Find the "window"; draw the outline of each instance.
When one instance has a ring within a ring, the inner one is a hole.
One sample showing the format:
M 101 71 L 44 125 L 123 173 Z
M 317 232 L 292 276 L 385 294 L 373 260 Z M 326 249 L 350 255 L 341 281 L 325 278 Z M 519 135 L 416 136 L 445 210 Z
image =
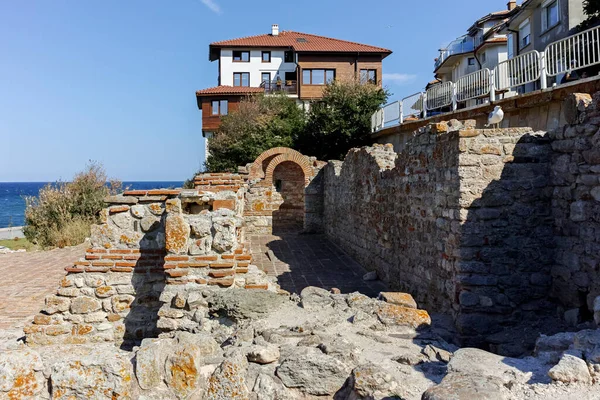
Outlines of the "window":
M 213 100 L 211 106 L 211 113 L 213 116 L 222 115 L 227 115 L 228 113 L 228 101 L 226 100 Z
M 543 5 L 542 12 L 542 32 L 543 32 L 553 27 L 560 22 L 559 4 L 559 0 L 553 0 L 555 1 L 550 1 Z
M 284 56 L 284 62 L 289 63 L 293 63 L 294 61 L 293 51 L 285 51 Z
M 514 56 L 514 37 L 513 33 L 509 33 L 507 36 L 507 48 L 508 52 L 507 57 L 508 59 L 512 59 Z
M 475 58 L 473 57 L 469 57 L 468 60 L 468 65 L 470 66 L 474 66 L 475 64 Z
M 233 61 L 236 62 L 249 62 L 250 60 L 250 52 L 248 51 L 233 51 Z
M 262 61 L 263 63 L 267 63 L 271 62 L 271 52 L 269 51 L 262 51 Z
M 335 71 L 333 70 L 325 70 L 325 77 L 326 83 L 331 83 L 335 78 Z
M 234 86 L 238 86 L 249 87 L 250 85 L 249 80 L 250 82 L 250 75 L 247 71 L 243 73 L 235 73 L 233 74 L 234 78 Z
M 481 63 L 484 64 L 485 64 L 487 59 L 486 52 L 483 52 L 480 57 Z
M 364 83 L 368 83 L 377 84 L 377 77 L 376 70 L 374 69 L 361 69 L 360 72 L 360 82 L 364 84 Z
M 326 70 L 324 69 L 303 69 L 303 84 L 308 85 L 323 85 L 332 81 L 335 79 L 335 70 L 331 69 Z
M 265 72 L 261 74 L 261 82 L 265 82 L 269 83 L 271 79 L 270 78 L 271 74 L 269 72 Z
M 519 49 L 523 49 L 531 43 L 531 28 L 529 19 L 528 19 L 522 23 L 519 27 Z

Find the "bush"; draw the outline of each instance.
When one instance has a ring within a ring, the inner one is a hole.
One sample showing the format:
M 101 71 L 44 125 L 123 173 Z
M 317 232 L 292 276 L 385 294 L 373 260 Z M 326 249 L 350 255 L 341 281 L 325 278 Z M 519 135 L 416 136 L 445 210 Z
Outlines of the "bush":
M 308 156 L 313 156 L 325 161 L 333 159 L 342 160 L 351 148 L 364 146 L 371 143 L 371 116 L 386 102 L 389 95 L 388 91 L 372 84 L 363 84 L 356 80 L 336 80 L 326 86 L 322 99 L 312 104 L 305 129 L 295 142 L 295 149 Z
M 262 152 L 274 147 L 291 147 L 294 140 L 304 128 L 305 122 L 305 115 L 303 110 L 297 105 L 295 100 L 282 94 L 271 96 L 260 95 L 250 97 L 241 102 L 238 110 L 224 117 L 218 130 L 209 141 L 210 154 L 207 158 L 206 166 L 207 172 L 237 172 L 237 167 L 253 162 Z
M 101 165 L 91 161 L 84 171 L 76 175 L 71 182 L 57 182 L 53 184 L 49 184 L 40 190 L 38 197 L 25 197 L 26 209 L 25 213 L 26 225 L 24 229 L 24 234 L 29 241 L 43 247 L 61 247 L 75 245 L 83 242 L 90 232 L 90 226 L 99 222 L 99 215 L 104 206 L 104 197 L 117 192 L 121 187 L 121 183 L 117 181 L 108 181 L 104 170 Z

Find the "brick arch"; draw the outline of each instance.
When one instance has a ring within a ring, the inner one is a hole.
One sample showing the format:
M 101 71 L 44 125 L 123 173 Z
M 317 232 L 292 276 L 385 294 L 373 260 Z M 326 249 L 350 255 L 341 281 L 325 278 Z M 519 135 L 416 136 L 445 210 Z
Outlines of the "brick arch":
M 283 154 L 294 155 L 298 156 L 298 159 L 302 159 L 305 157 L 297 151 L 290 148 L 284 147 L 275 147 L 277 148 L 272 148 L 262 153 L 253 163 L 251 167 L 251 171 L 250 176 L 251 179 L 260 179 L 265 178 L 266 174 L 266 168 L 263 168 L 263 162 L 269 158 L 276 158 L 273 156 L 278 156 Z M 267 166 L 270 165 L 271 160 Z
M 273 184 L 273 174 L 277 166 L 285 162 L 292 162 L 298 165 L 304 173 L 305 186 L 308 184 L 313 173 L 311 166 L 307 160 L 305 156 L 298 152 L 293 150 L 289 149 L 291 152 L 278 155 L 270 161 L 264 173 L 265 178 L 264 185 L 269 185 Z

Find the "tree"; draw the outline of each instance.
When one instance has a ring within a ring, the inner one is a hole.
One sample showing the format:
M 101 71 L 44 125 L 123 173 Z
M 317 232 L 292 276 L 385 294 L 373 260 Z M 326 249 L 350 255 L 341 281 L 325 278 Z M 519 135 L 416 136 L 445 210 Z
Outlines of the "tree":
M 582 30 L 587 29 L 595 26 L 600 23 L 600 0 L 583 0 L 583 9 L 584 13 L 588 18 L 582 22 L 578 27 Z
M 371 124 L 371 117 L 374 112 L 387 101 L 390 92 L 375 85 L 361 83 L 357 80 L 336 80 L 326 86 L 321 100 L 312 104 L 305 129 L 295 142 L 295 148 L 304 154 L 316 157 L 321 160 L 338 159 L 343 159 L 349 149 L 370 144 Z
M 304 130 L 305 122 L 305 112 L 297 106 L 296 101 L 283 94 L 278 94 L 273 96 L 258 95 L 242 100 L 238 110 L 223 117 L 221 125 L 213 138 L 209 139 L 209 155 L 206 162 L 206 169 L 210 172 L 236 172 L 238 166 L 242 166 L 252 162 L 263 152 L 273 147 L 291 147 L 295 138 Z

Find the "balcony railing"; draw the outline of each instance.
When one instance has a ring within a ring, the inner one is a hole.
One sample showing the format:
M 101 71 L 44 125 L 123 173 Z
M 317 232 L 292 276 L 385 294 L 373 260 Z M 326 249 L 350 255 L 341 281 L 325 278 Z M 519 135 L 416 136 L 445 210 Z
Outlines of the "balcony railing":
M 272 94 L 280 92 L 283 92 L 287 94 L 293 95 L 297 94 L 297 81 L 293 80 L 282 80 L 280 81 L 263 81 L 261 87 L 265 89 L 265 94 Z
M 374 114 L 372 120 L 372 131 L 378 131 L 392 125 L 401 124 L 409 117 L 426 118 L 429 113 L 451 106 L 454 111 L 469 100 L 489 98 L 489 102 L 495 102 L 497 93 L 507 93 L 538 81 L 542 90 L 548 88 L 548 76 L 556 78 L 557 83 L 562 81 L 561 74 L 573 73 L 575 79 L 579 79 L 578 71 L 585 78 L 582 69 L 600 65 L 600 26 L 579 33 L 549 44 L 543 52 L 534 51 L 528 52 L 499 63 L 492 69 L 485 68 L 463 76 L 455 82 L 450 81 L 435 85 L 425 92 L 420 92 L 383 107 Z M 473 43 L 455 41 L 444 53 L 446 58 L 472 48 Z M 441 57 L 435 68 L 446 59 Z
M 434 70 L 436 70 L 450 57 L 454 55 L 468 53 L 474 51 L 474 43 L 472 37 L 463 37 L 453 42 L 445 49 L 440 50 L 440 54 L 435 62 L 435 66 Z

